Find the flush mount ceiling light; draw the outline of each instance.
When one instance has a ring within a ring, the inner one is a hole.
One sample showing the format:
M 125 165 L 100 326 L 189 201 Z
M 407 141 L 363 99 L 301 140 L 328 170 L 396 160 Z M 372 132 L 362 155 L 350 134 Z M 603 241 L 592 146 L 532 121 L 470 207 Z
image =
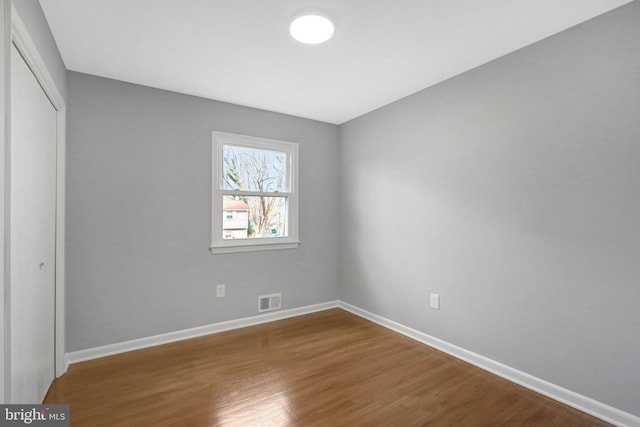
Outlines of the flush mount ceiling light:
M 302 43 L 309 44 L 319 44 L 324 42 L 331 38 L 334 32 L 334 25 L 329 19 L 323 16 L 315 14 L 304 14 L 293 19 L 289 27 L 290 33 L 294 39 Z

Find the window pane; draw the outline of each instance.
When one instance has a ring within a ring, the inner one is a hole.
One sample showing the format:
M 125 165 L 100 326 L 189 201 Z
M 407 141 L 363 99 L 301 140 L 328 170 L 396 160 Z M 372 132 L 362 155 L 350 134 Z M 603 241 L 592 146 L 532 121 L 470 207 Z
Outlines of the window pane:
M 255 196 L 243 197 L 223 196 L 223 239 L 241 239 L 287 237 L 287 228 L 286 197 L 263 197 Z
M 222 190 L 237 190 L 267 192 L 288 192 L 287 166 L 287 154 L 283 152 L 227 145 L 223 145 L 223 180 Z

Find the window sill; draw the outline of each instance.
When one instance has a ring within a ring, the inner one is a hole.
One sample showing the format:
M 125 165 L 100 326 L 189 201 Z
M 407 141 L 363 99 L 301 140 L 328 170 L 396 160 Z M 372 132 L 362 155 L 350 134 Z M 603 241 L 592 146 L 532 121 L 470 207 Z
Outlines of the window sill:
M 300 245 L 300 241 L 289 241 L 285 242 L 255 243 L 250 243 L 238 245 L 212 246 L 210 248 L 211 255 L 223 254 L 247 252 L 290 249 L 296 249 Z

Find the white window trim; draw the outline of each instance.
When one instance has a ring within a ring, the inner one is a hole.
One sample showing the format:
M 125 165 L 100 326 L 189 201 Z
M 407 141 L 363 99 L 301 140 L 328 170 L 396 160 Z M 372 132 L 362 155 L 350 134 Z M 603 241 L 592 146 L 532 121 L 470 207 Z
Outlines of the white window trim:
M 222 132 L 212 131 L 212 174 L 211 227 L 211 240 L 210 253 L 219 254 L 271 250 L 294 249 L 300 245 L 298 222 L 299 218 L 298 165 L 298 143 Z M 289 193 L 238 192 L 222 190 L 222 149 L 225 144 L 240 146 L 251 148 L 283 151 L 288 153 L 287 175 L 290 180 Z M 231 194 L 275 196 L 287 196 L 287 237 L 260 238 L 248 239 L 223 239 L 223 205 L 222 200 L 224 194 Z

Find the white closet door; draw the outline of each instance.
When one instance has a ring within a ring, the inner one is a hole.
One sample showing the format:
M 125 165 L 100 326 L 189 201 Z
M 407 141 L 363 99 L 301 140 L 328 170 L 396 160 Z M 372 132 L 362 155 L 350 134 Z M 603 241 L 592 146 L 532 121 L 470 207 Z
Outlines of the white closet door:
M 55 375 L 55 241 L 56 219 L 55 215 L 56 197 L 56 111 L 27 65 L 14 46 L 12 50 L 11 67 L 11 230 L 11 296 L 10 301 L 11 321 L 11 402 L 16 403 L 41 403 Z

